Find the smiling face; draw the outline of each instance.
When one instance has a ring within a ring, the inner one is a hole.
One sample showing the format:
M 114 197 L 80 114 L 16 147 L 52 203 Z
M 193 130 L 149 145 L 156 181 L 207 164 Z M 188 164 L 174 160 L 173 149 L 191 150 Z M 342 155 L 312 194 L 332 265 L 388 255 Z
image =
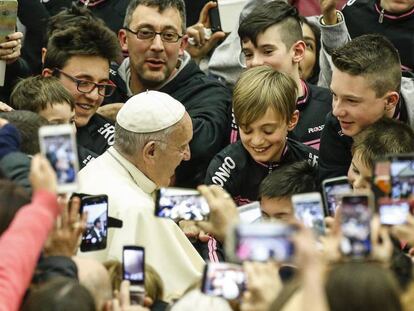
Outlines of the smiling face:
M 150 163 L 147 168 L 148 177 L 159 187 L 167 187 L 170 185 L 172 178 L 175 174 L 175 171 L 177 167 L 181 162 L 190 160 L 191 156 L 189 145 L 193 135 L 192 122 L 188 113 L 185 113 L 183 119 L 176 125 L 174 130 L 166 137 L 166 141 L 155 142 L 155 150 L 152 155 Z
M 264 115 L 250 124 L 240 124 L 240 138 L 243 145 L 255 161 L 260 162 L 276 162 L 280 160 L 284 148 L 286 144 L 286 139 L 288 131 L 291 131 L 296 126 L 297 120 L 297 111 L 294 115 L 291 120 L 287 121 L 282 118 L 275 110 L 269 107 Z
M 103 96 L 98 93 L 98 89 L 96 86 L 93 91 L 89 93 L 83 93 L 78 91 L 77 84 L 71 79 L 68 76 L 78 79 L 91 81 L 97 83 L 103 83 L 107 84 L 109 81 L 109 63 L 107 59 L 97 56 L 87 56 L 84 55 L 71 57 L 61 69 L 66 75 L 60 73 L 59 78 L 62 84 L 70 93 L 73 97 L 75 102 L 75 122 L 77 127 L 82 127 L 86 125 L 103 102 Z M 47 68 L 42 72 L 45 76 L 53 74 L 53 69 Z
M 295 64 L 294 57 L 295 55 L 294 46 L 287 48 L 281 37 L 280 32 L 282 31 L 280 25 L 273 25 L 257 36 L 257 43 L 255 46 L 250 39 L 246 38 L 242 40 L 242 49 L 246 62 L 247 68 L 250 68 L 265 65 L 271 66 L 275 70 L 292 75 L 297 70 L 294 65 Z
M 392 117 L 395 106 L 389 106 L 387 100 L 388 93 L 382 97 L 377 97 L 375 92 L 366 78 L 362 76 L 355 76 L 339 70 L 333 66 L 331 89 L 333 96 L 333 114 L 339 121 L 343 134 L 351 137 L 357 134 L 368 126 L 386 115 Z
M 131 87 L 135 93 L 147 88 L 153 89 L 164 83 L 174 72 L 178 61 L 179 55 L 183 53 L 186 41 L 186 37 L 180 39 L 174 43 L 162 42 L 160 35 L 155 35 L 154 39 L 138 39 L 136 35 L 126 30 L 120 30 L 119 37 L 122 48 L 129 51 L 131 74 Z M 140 29 L 146 29 L 157 32 L 172 31 L 182 35 L 182 22 L 179 11 L 175 8 L 170 7 L 161 12 L 155 7 L 151 7 L 142 5 L 138 5 L 133 14 L 129 28 L 134 32 Z

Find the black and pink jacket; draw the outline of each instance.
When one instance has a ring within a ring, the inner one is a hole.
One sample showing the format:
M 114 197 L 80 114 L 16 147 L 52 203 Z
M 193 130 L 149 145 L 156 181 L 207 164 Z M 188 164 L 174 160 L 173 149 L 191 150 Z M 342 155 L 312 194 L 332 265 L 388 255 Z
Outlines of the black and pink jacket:
M 395 14 L 385 11 L 380 5 L 380 0 L 349 0 L 342 10 L 349 33 L 351 38 L 366 34 L 374 33 L 383 35 L 389 39 L 398 50 L 401 58 L 402 68 L 403 72 L 414 73 L 414 7 L 406 12 L 399 14 Z

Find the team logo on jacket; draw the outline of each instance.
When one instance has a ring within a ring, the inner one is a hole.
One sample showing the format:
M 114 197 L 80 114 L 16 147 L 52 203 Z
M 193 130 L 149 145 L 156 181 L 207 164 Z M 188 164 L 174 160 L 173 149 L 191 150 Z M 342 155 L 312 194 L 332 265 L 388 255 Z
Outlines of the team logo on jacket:
M 324 124 L 322 125 L 310 128 L 308 128 L 308 133 L 314 133 L 322 131 L 324 127 Z
M 211 180 L 215 184 L 222 186 L 225 184 L 230 176 L 230 172 L 236 167 L 236 163 L 234 161 L 231 157 L 225 157 L 223 162 L 222 164 L 214 174 Z
M 114 137 L 115 129 L 114 125 L 113 125 L 109 123 L 105 123 L 103 127 L 99 128 L 98 132 L 103 136 L 107 142 L 109 146 L 112 146 L 114 143 Z

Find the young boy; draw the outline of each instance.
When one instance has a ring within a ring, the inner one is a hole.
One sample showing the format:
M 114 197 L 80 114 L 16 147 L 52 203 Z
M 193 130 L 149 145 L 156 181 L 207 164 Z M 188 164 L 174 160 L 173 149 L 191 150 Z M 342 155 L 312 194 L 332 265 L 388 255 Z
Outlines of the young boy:
M 287 221 L 295 219 L 293 208 L 291 200 L 292 195 L 318 191 L 319 185 L 317 181 L 317 170 L 306 161 L 302 161 L 280 167 L 280 168 L 269 175 L 263 180 L 260 186 L 259 193 L 262 216 L 263 219 L 278 219 L 282 221 Z
M 327 116 L 321 139 L 319 169 L 320 180 L 332 177 L 342 176 L 346 174 L 352 159 L 351 151 L 352 138 L 367 127 L 383 117 L 393 118 L 414 125 L 413 92 L 413 79 L 401 79 L 400 61 L 398 53 L 394 46 L 384 36 L 372 34 L 360 36 L 332 53 L 333 70 L 331 88 L 333 95 L 333 111 Z
M 13 108 L 17 110 L 28 110 L 36 113 L 48 120 L 49 124 L 66 124 L 73 123 L 75 118 L 74 106 L 74 102 L 73 98 L 70 94 L 56 77 L 50 77 L 36 76 L 34 77 L 30 77 L 20 81 L 16 86 L 11 94 L 10 103 Z
M 327 88 L 321 88 L 310 84 L 301 79 L 299 66 L 305 57 L 306 46 L 304 39 L 300 18 L 296 9 L 283 1 L 272 1 L 263 5 L 258 5 L 247 17 L 243 19 L 239 27 L 238 32 L 241 42 L 242 50 L 247 68 L 265 65 L 271 66 L 275 70 L 287 73 L 295 82 L 298 90 L 296 102 L 296 108 L 301 113 L 296 127 L 289 133 L 289 137 L 299 141 L 314 148 L 319 150 L 320 137 L 327 113 L 331 111 L 332 96 Z
M 235 87 L 233 97 L 233 107 L 236 121 L 239 126 L 241 140 L 228 146 L 215 156 L 208 167 L 205 184 L 218 184 L 229 192 L 239 206 L 258 199 L 258 191 L 260 183 L 267 175 L 280 166 L 298 161 L 307 160 L 316 165 L 318 158 L 318 152 L 314 149 L 296 141 L 287 138 L 288 133 L 294 129 L 298 121 L 299 113 L 296 109 L 297 88 L 294 80 L 286 74 L 278 72 L 267 66 L 262 66 L 247 70 L 241 76 Z
M 26 110 L 36 113 L 47 120 L 51 124 L 74 124 L 75 120 L 75 106 L 73 97 L 62 84 L 58 78 L 54 77 L 34 76 L 36 77 L 30 77 L 20 81 L 16 86 L 13 91 L 10 98 L 10 103 L 12 107 L 18 110 Z M 97 154 L 78 144 L 78 152 L 80 168 L 82 168 L 92 159 L 96 158 Z
M 354 189 L 366 189 L 370 187 L 374 165 L 376 160 L 383 157 L 388 154 L 409 153 L 414 151 L 414 132 L 408 125 L 392 119 L 386 118 L 382 118 L 356 135 L 352 147 L 352 161 L 348 171 L 348 178 Z

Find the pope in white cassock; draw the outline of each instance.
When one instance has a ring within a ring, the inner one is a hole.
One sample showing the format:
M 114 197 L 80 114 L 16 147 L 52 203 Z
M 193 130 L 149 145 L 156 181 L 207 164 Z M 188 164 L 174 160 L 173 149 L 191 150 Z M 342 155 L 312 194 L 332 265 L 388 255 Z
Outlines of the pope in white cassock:
M 103 261 L 113 259 L 122 260 L 122 245 L 136 245 L 145 247 L 147 263 L 154 267 L 164 281 L 166 301 L 173 296 L 181 294 L 200 277 L 204 262 L 198 253 L 181 230 L 172 220 L 154 217 L 154 192 L 157 188 L 168 186 L 177 166 L 182 162 L 190 159 L 189 143 L 193 133 L 191 119 L 182 104 L 166 94 L 155 91 L 147 91 L 134 96 L 127 101 L 119 112 L 116 119 L 114 146 L 89 164 L 79 173 L 80 187 L 79 191 L 88 194 L 107 194 L 109 199 L 109 215 L 123 221 L 123 228 L 109 228 L 108 242 L 105 250 L 81 254 Z

